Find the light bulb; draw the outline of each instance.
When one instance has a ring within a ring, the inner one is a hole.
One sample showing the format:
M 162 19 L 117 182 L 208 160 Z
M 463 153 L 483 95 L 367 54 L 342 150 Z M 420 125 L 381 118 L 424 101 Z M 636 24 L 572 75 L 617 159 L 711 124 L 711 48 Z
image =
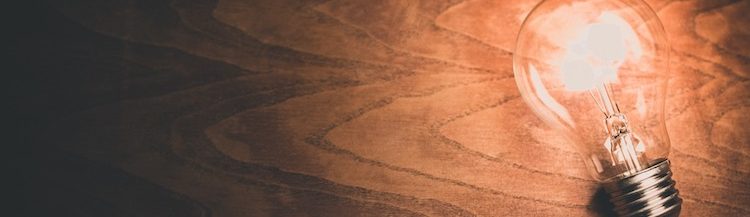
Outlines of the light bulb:
M 515 78 L 523 99 L 542 120 L 562 135 L 565 141 L 559 143 L 571 143 L 578 151 L 593 178 L 601 182 L 615 208 L 615 212 L 622 216 L 679 216 L 682 201 L 674 186 L 667 158 L 670 146 L 665 124 L 664 112 L 670 49 L 663 26 L 654 11 L 642 0 L 545 0 L 538 4 L 525 19 L 518 34 L 513 60 Z

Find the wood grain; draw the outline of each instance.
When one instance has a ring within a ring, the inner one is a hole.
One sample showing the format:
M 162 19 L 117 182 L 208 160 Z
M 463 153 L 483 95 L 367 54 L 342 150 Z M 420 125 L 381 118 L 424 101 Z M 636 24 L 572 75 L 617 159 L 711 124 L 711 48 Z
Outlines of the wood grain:
M 46 25 L 11 48 L 42 88 L 24 102 L 36 108 L 30 118 L 33 146 L 44 152 L 36 153 L 39 166 L 31 184 L 37 193 L 28 198 L 41 212 L 77 216 L 599 216 L 611 214 L 601 202 L 604 197 L 571 147 L 559 144 L 520 99 L 512 76 L 511 57 L 516 30 L 536 0 L 411 1 L 273 0 L 184 0 L 162 1 L 134 0 L 76 0 L 50 3 L 41 19 Z M 750 128 L 745 127 L 750 119 L 750 1 L 650 0 L 665 24 L 673 48 L 668 109 L 668 127 L 673 145 L 671 158 L 678 187 L 684 199 L 683 216 L 750 216 Z

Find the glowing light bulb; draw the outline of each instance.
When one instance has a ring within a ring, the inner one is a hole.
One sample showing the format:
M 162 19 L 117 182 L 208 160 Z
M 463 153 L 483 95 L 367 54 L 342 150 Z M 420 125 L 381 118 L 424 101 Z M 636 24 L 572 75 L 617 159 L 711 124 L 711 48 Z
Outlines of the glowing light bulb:
M 642 0 L 545 0 L 538 4 L 527 16 L 518 35 L 513 61 L 516 82 L 525 101 L 539 117 L 564 137 L 566 142 L 575 146 L 593 177 L 601 182 L 608 193 L 617 213 L 623 216 L 655 216 L 680 215 L 681 200 L 672 180 L 667 157 L 670 145 L 664 119 L 664 105 L 668 78 L 669 46 L 663 26 L 654 11 Z

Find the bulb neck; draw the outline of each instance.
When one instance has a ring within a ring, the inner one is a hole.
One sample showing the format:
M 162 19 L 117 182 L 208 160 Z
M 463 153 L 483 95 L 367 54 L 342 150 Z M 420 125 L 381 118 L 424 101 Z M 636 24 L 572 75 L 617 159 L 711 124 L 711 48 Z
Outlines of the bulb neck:
M 650 216 L 679 216 L 681 208 L 682 200 L 679 196 L 679 192 L 675 187 L 675 182 L 672 178 L 672 173 L 670 169 L 670 162 L 666 159 L 659 159 L 651 166 L 633 175 L 618 179 L 601 183 L 609 195 L 610 201 L 614 206 L 614 211 L 620 216 Z

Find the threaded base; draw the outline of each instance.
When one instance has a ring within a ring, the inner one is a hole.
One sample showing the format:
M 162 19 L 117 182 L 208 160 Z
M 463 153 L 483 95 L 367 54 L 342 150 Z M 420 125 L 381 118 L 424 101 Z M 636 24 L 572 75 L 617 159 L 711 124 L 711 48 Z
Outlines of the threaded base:
M 650 167 L 634 175 L 621 179 L 601 184 L 610 196 L 610 201 L 614 206 L 614 210 L 619 216 L 628 217 L 679 216 L 681 208 L 682 200 L 679 196 L 679 192 L 675 187 L 675 182 L 672 178 L 672 173 L 669 166 L 670 162 L 666 159 L 659 159 Z

